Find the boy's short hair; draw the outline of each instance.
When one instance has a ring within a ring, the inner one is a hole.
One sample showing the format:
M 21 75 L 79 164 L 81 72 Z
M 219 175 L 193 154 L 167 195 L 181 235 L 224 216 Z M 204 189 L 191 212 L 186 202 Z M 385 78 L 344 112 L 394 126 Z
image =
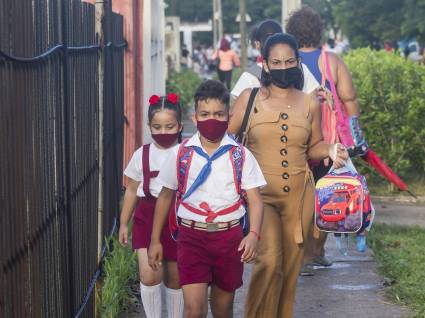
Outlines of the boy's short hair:
M 263 46 L 268 37 L 274 34 L 283 32 L 282 25 L 281 27 L 280 23 L 272 19 L 266 19 L 259 24 L 256 30 L 255 36 L 255 40 L 260 42 L 262 47 Z
M 226 110 L 229 110 L 229 105 L 230 95 L 228 89 L 224 85 L 224 84 L 218 81 L 214 80 L 207 80 L 200 84 L 200 85 L 197 89 L 194 96 L 195 106 L 195 111 L 197 110 L 199 101 L 204 101 L 210 99 L 217 99 L 225 105 Z

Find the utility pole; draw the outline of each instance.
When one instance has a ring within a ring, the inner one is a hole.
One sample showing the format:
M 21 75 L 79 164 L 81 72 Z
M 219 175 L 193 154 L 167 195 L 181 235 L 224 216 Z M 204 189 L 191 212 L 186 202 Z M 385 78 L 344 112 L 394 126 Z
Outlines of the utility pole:
M 213 4 L 213 14 L 212 18 L 213 36 L 213 48 L 216 49 L 216 45 L 218 41 L 218 30 L 216 21 L 217 7 L 217 0 L 212 0 Z
M 240 24 L 240 35 L 241 55 L 241 67 L 243 71 L 246 68 L 247 64 L 247 52 L 246 31 L 246 0 L 239 0 L 239 4 Z
M 213 46 L 215 49 L 218 42 L 223 36 L 223 26 L 222 13 L 222 9 L 221 0 L 213 0 Z
M 301 8 L 302 2 L 301 4 L 301 0 L 282 0 L 282 26 L 284 27 L 289 16 L 292 12 L 300 8 Z
M 218 12 L 218 41 L 223 38 L 223 17 L 222 6 L 222 2 L 221 0 L 217 0 Z

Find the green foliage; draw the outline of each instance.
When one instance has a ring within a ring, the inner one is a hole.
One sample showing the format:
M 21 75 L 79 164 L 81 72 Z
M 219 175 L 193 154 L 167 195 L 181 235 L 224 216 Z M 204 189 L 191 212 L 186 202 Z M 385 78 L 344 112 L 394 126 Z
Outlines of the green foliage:
M 425 0 L 330 0 L 336 4 L 333 7 L 333 13 L 344 34 L 348 36 L 353 47 L 372 45 L 377 42 L 381 43 L 385 40 L 396 41 L 406 37 L 418 37 L 419 40 L 425 40 L 425 19 L 423 19 L 425 12 Z M 326 3 L 326 0 L 321 1 Z
M 425 273 L 424 269 L 425 259 L 424 247 L 425 235 L 425 229 L 418 227 L 414 227 L 392 226 L 383 224 L 376 224 L 368 237 L 368 245 L 372 248 L 377 261 L 380 273 L 385 277 L 387 282 L 390 286 L 387 290 L 387 294 L 394 302 L 405 304 L 417 311 L 414 317 L 425 317 Z
M 334 10 L 335 6 L 341 1 L 339 0 L 305 0 L 302 4 L 308 5 L 319 13 L 325 24 L 325 28 L 329 30 L 333 30 L 335 35 L 339 32 L 339 27 L 336 21 Z
M 348 36 L 353 47 L 357 47 L 371 45 L 377 42 L 382 42 L 387 39 L 395 41 L 402 37 L 400 27 L 403 17 L 399 12 L 403 5 L 401 0 L 360 0 L 356 1 L 350 0 L 340 0 L 338 4 L 334 9 L 334 13 L 341 28 L 344 34 Z
M 182 21 L 201 21 L 206 22 L 212 18 L 212 1 L 192 0 L 166 0 L 165 2 L 169 5 L 166 11 L 166 15 L 175 15 L 180 16 Z M 248 29 L 260 21 L 269 18 L 275 19 L 279 21 L 281 20 L 281 2 L 274 0 L 264 0 L 260 1 L 254 0 L 246 0 L 247 13 L 250 15 L 252 22 L 248 24 Z M 239 33 L 239 25 L 235 20 L 239 12 L 239 5 L 238 1 L 231 0 L 222 0 L 223 22 L 224 33 Z
M 103 269 L 102 286 L 98 298 L 98 309 L 100 317 L 112 318 L 117 316 L 123 310 L 130 295 L 130 281 L 138 281 L 137 256 L 131 249 L 131 241 L 125 249 L 119 244 L 116 234 L 114 237 L 110 238 L 107 246 L 113 246 L 107 250 L 107 256 L 104 262 Z
M 424 20 L 425 12 L 425 0 L 405 0 L 403 1 L 405 8 L 403 13 L 404 17 L 404 20 L 401 26 L 401 31 L 403 35 L 409 37 L 418 36 L 418 39 L 423 42 L 425 41 L 425 18 Z
M 425 172 L 425 67 L 406 60 L 394 54 L 390 54 L 384 51 L 373 51 L 369 49 L 358 49 L 350 52 L 344 59 L 352 74 L 354 83 L 357 91 L 361 109 L 361 122 L 366 134 L 366 139 L 373 150 L 384 159 L 387 164 L 403 177 L 413 176 L 424 179 Z
M 309 5 L 319 12 L 324 20 L 327 28 L 336 31 L 341 29 L 344 35 L 348 36 L 353 47 L 358 47 L 372 45 L 388 40 L 395 42 L 405 37 L 416 37 L 421 41 L 425 41 L 425 0 L 306 0 L 302 3 Z M 165 14 L 181 16 L 182 21 L 202 21 L 206 22 L 212 18 L 212 1 L 192 0 L 165 0 L 169 6 Z M 271 18 L 280 21 L 281 17 L 281 1 L 271 0 L 246 0 L 247 13 L 251 16 L 252 22 L 248 24 L 248 28 L 267 18 Z M 224 33 L 239 33 L 239 24 L 234 21 L 240 9 L 238 1 L 222 0 Z
M 192 70 L 188 69 L 179 73 L 175 72 L 169 75 L 166 84 L 166 92 L 174 92 L 180 96 L 181 104 L 185 113 L 189 111 L 193 105 L 193 96 L 197 88 L 203 80 Z

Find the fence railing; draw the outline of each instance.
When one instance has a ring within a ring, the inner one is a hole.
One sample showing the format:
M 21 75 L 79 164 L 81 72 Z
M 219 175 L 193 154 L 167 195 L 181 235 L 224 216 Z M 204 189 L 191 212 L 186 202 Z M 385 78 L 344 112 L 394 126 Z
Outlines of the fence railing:
M 74 316 L 95 317 L 93 284 L 100 271 L 98 261 L 98 218 L 99 156 L 103 156 L 103 203 L 104 209 L 103 232 L 106 237 L 114 229 L 119 208 L 122 170 L 124 81 L 123 50 L 124 46 L 122 17 L 112 12 L 110 1 L 105 1 L 105 15 L 103 21 L 104 43 L 99 43 L 95 30 L 95 7 L 77 0 L 6 0 L 0 2 L 0 207 L 0 236 L 0 317 L 70 317 Z M 99 84 L 98 61 L 104 55 L 103 153 L 99 155 Z

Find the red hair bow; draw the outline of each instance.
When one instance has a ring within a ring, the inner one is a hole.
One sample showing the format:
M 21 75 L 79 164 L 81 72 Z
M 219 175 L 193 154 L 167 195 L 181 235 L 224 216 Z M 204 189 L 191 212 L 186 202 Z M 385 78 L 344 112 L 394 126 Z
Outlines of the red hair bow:
M 179 101 L 179 96 L 177 94 L 173 93 L 169 93 L 167 96 L 167 101 L 171 102 L 173 104 L 177 104 Z
M 156 105 L 160 100 L 160 96 L 156 95 L 152 95 L 149 99 L 149 104 L 152 105 Z

